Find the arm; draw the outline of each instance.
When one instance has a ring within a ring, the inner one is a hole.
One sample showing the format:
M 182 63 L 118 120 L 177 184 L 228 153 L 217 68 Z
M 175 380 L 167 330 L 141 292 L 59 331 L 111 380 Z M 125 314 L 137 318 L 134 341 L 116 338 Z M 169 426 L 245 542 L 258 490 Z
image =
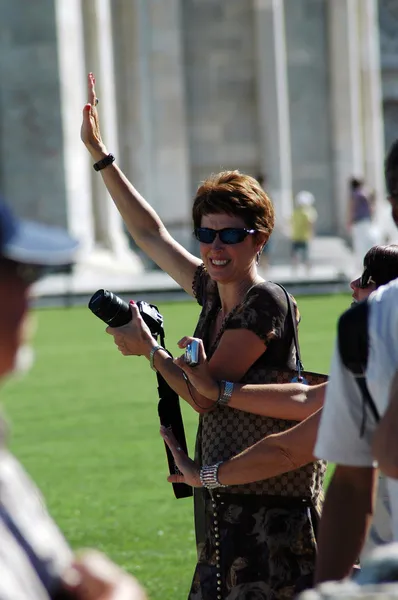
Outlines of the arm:
M 211 375 L 215 380 L 222 380 L 237 381 L 242 378 L 249 368 L 264 352 L 264 343 L 251 331 L 242 329 L 224 331 L 217 348 L 208 364 Z M 154 365 L 169 384 L 183 398 L 198 412 L 205 412 L 215 407 L 215 400 L 199 393 L 193 386 L 190 381 L 186 381 L 183 377 L 183 370 L 176 365 L 168 355 L 166 360 L 164 351 L 158 351 L 155 355 Z M 239 352 L 243 346 L 245 353 Z M 178 369 L 178 381 L 176 375 L 176 369 Z M 144 354 L 149 358 L 149 351 Z
M 322 407 L 325 393 L 326 383 L 311 386 L 298 383 L 288 383 L 284 384 L 237 384 L 233 392 L 229 406 L 252 413 L 275 418 L 302 421 Z
M 222 463 L 218 470 L 218 480 L 225 485 L 239 485 L 253 482 L 273 477 L 298 468 L 313 461 L 313 450 L 320 418 L 321 409 L 303 422 L 284 432 L 268 436 L 234 457 Z M 168 481 L 176 483 L 184 483 L 196 487 L 201 487 L 199 466 L 186 456 L 179 446 L 174 436 L 166 428 L 161 428 L 161 435 L 169 447 L 182 474 L 169 476 Z
M 210 372 L 215 379 L 226 379 L 234 381 L 241 379 L 253 363 L 263 354 L 265 347 L 263 341 L 251 331 L 244 329 L 237 329 L 225 331 L 209 364 Z M 116 328 L 106 328 L 107 333 L 113 335 L 115 343 L 123 355 L 143 355 L 149 360 L 151 351 L 157 343 L 142 318 L 136 305 L 131 301 L 132 320 L 126 325 Z M 214 401 L 199 393 L 184 379 L 182 369 L 174 363 L 172 359 L 165 350 L 158 350 L 154 355 L 154 366 L 171 387 L 199 413 L 206 412 L 214 407 Z M 245 353 L 241 352 L 242 347 L 246 348 Z
M 321 409 L 294 427 L 286 431 L 268 436 L 234 457 L 222 463 L 219 468 L 218 477 L 221 483 L 227 485 L 238 485 L 270 478 L 298 468 L 314 460 L 313 452 L 320 418 Z
M 330 579 L 341 579 L 349 574 L 355 561 L 359 555 L 368 529 L 373 508 L 373 495 L 376 477 L 368 434 L 360 435 L 363 412 L 362 396 L 353 374 L 343 365 L 337 342 L 332 361 L 328 386 L 314 453 L 318 457 L 338 465 L 328 489 L 321 519 L 316 577 L 318 582 Z M 339 341 L 343 343 L 343 329 L 339 327 Z
M 235 384 L 229 406 L 247 412 L 269 417 L 301 421 L 305 419 L 319 409 L 323 404 L 326 387 L 326 383 L 310 386 L 298 383 L 290 383 L 288 384 Z M 193 368 L 186 364 L 183 356 L 175 359 L 175 363 L 185 372 L 192 386 L 199 394 L 216 402 L 219 396 L 220 388 L 217 380 L 212 374 L 203 345 L 202 341 L 195 338 L 199 344 L 199 364 Z M 185 348 L 194 338 L 186 336 L 179 341 L 180 348 Z
M 378 462 L 380 470 L 389 477 L 398 479 L 398 437 L 397 433 L 398 415 L 398 369 L 393 379 L 390 390 L 388 407 L 377 428 L 373 438 L 372 449 L 375 458 Z
M 369 467 L 351 467 L 338 465 L 336 468 L 328 488 L 321 518 L 318 545 L 318 554 L 316 566 L 315 583 L 331 580 L 339 580 L 350 575 L 354 564 L 360 553 L 366 537 L 371 522 L 377 485 L 376 469 Z
M 137 244 L 160 268 L 168 273 L 188 294 L 192 295 L 192 283 L 196 268 L 201 263 L 200 259 L 192 255 L 169 234 L 160 218 L 151 206 L 146 202 L 117 166 L 113 163 L 100 171 L 103 180 L 132 237 Z M 95 80 L 91 73 L 88 78 L 88 104 L 84 107 L 81 134 L 83 140 L 95 163 L 109 154 L 101 137 L 99 126 L 98 112 L 95 106 Z

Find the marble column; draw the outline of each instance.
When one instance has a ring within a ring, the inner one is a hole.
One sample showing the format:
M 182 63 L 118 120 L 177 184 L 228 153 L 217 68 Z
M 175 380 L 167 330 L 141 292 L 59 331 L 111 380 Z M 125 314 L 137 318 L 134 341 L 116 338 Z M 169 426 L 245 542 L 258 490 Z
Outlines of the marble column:
M 361 90 L 360 52 L 358 19 L 358 0 L 328 0 L 329 47 L 331 98 L 332 155 L 333 159 L 335 188 L 334 193 L 338 219 L 338 229 L 341 234 L 346 233 L 347 213 L 348 185 L 349 178 L 354 175 L 363 176 L 364 161 L 361 116 Z
M 116 77 L 118 89 L 118 108 L 122 116 L 119 126 L 120 144 L 123 151 L 123 167 L 140 191 L 155 209 L 170 230 L 185 246 L 188 242 L 187 233 L 190 229 L 191 200 L 190 195 L 190 174 L 186 119 L 185 85 L 181 22 L 181 0 L 115 0 L 113 6 L 114 30 L 118 31 L 119 39 L 115 40 L 116 60 Z
M 148 37 L 148 67 L 151 87 L 149 91 L 151 95 L 152 147 L 153 164 L 147 166 L 154 178 L 151 201 L 167 226 L 175 229 L 181 226 L 190 228 L 191 201 L 190 194 L 190 176 L 188 144 L 186 126 L 186 109 L 182 29 L 181 0 L 147 0 L 142 3 L 148 12 L 145 16 L 147 27 L 146 33 Z
M 68 4 L 62 0 L 56 0 L 55 4 L 60 94 L 60 111 L 62 116 L 63 136 L 63 163 L 65 175 L 65 207 L 70 231 L 80 240 L 82 255 L 87 255 L 94 249 L 94 223 L 92 214 L 90 169 L 88 155 L 81 141 L 79 135 L 82 111 L 86 98 L 84 54 L 84 43 L 81 0 L 69 0 Z M 70 31 L 74 32 L 72 45 L 70 35 Z
M 384 138 L 381 75 L 380 47 L 378 13 L 378 0 L 362 0 L 359 5 L 360 36 L 361 46 L 362 106 L 364 157 L 364 172 L 367 181 L 371 188 L 375 190 L 376 200 L 376 219 L 379 215 L 385 195 L 384 175 L 383 171 L 384 155 Z
M 287 61 L 287 73 L 289 84 L 289 103 L 291 130 L 292 184 L 294 195 L 301 190 L 307 190 L 314 194 L 318 216 L 316 227 L 317 234 L 334 235 L 336 227 L 336 216 L 333 204 L 333 178 L 331 160 L 331 142 L 329 113 L 330 109 L 327 30 L 327 9 L 325 0 L 284 0 L 285 10 L 286 43 Z
M 120 166 L 143 196 L 150 202 L 154 196 L 154 180 L 156 175 L 153 171 L 153 152 L 152 83 L 150 75 L 150 33 L 148 9 L 145 0 L 113 0 L 112 11 L 114 46 L 116 94 L 116 100 L 118 115 L 118 132 L 120 156 L 119 161 Z
M 257 78 L 261 169 L 267 176 L 267 185 L 275 205 L 277 216 L 285 219 L 290 215 L 292 207 L 292 178 L 288 90 L 284 14 L 284 0 L 253 0 L 255 31 L 255 42 L 257 61 Z
M 116 96 L 115 80 L 114 73 L 115 69 L 113 51 L 113 36 L 110 4 L 110 0 L 85 0 L 82 4 L 84 22 L 86 71 L 92 71 L 96 78 L 96 91 L 100 102 L 98 106 L 101 126 L 101 132 L 108 148 L 119 160 L 119 151 L 117 129 Z M 124 260 L 129 261 L 130 252 L 127 237 L 123 229 L 123 222 L 106 189 L 99 174 L 91 170 L 92 188 L 92 210 L 94 217 L 96 245 L 98 249 L 106 249 L 117 261 Z
M 64 130 L 61 109 L 62 90 L 60 86 L 57 57 L 56 13 L 52 0 L 39 0 L 33 4 L 22 0 L 0 0 L 0 123 L 0 176 L 1 192 L 19 215 L 67 228 L 67 220 L 64 161 L 66 153 L 63 143 Z
M 344 233 L 347 217 L 347 209 L 348 179 L 353 175 L 364 177 L 369 186 L 375 190 L 378 202 L 381 206 L 384 193 L 383 170 L 384 149 L 382 99 L 380 73 L 380 60 L 377 0 L 329 0 L 329 26 L 333 140 L 334 156 L 336 204 L 338 208 L 340 233 Z

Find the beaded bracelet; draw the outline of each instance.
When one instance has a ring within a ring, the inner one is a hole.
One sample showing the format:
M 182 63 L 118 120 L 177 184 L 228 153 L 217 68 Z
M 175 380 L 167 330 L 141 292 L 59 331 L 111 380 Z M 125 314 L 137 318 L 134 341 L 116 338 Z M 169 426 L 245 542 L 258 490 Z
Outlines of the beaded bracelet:
M 203 486 L 204 487 L 211 490 L 220 487 L 228 487 L 225 485 L 220 483 L 218 479 L 218 473 L 219 467 L 223 461 L 220 461 L 212 465 L 208 465 L 204 466 L 200 469 L 200 480 Z

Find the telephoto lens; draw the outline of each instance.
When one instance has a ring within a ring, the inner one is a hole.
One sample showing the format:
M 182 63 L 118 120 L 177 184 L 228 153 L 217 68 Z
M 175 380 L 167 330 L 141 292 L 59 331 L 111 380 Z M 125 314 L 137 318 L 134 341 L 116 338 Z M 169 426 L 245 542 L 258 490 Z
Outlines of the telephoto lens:
M 119 327 L 125 325 L 131 321 L 132 317 L 131 309 L 129 304 L 113 293 L 107 290 L 101 289 L 94 293 L 89 302 L 88 307 L 96 316 L 111 327 Z

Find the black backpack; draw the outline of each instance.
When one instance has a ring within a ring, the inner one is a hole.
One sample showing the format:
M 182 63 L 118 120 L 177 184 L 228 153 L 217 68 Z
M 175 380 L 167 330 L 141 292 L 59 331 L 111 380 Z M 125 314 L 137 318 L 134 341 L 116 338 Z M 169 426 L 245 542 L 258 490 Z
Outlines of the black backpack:
M 363 416 L 360 432 L 361 438 L 364 434 L 366 421 L 367 408 L 370 410 L 376 422 L 380 421 L 380 414 L 370 393 L 367 385 L 365 375 L 368 357 L 368 349 L 369 345 L 368 334 L 368 318 L 369 308 L 368 301 L 366 300 L 354 305 L 342 314 L 338 322 L 338 346 L 342 362 L 348 370 L 352 372 L 359 387 L 361 392 L 363 403 Z

